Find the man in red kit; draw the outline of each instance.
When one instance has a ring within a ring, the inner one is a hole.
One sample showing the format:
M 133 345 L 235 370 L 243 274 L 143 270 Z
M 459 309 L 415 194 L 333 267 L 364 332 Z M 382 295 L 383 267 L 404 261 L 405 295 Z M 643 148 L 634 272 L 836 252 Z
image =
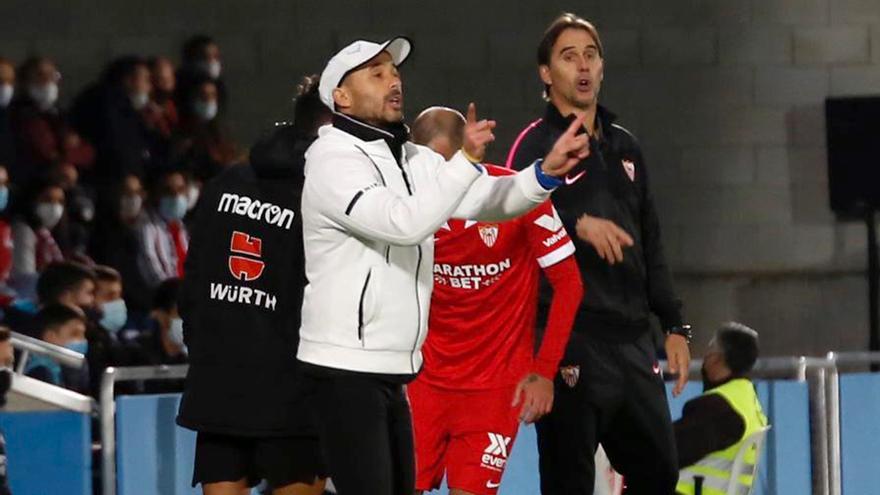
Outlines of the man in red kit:
M 521 420 L 530 424 L 551 410 L 553 401 L 553 380 L 583 294 L 582 282 L 573 255 L 575 248 L 549 200 L 521 218 L 500 223 L 450 219 L 435 235 L 434 283 L 427 341 L 423 347 L 424 365 L 417 379 L 408 388 L 413 418 L 417 468 L 416 493 L 438 488 L 445 472 L 452 495 L 495 495 Z M 436 107 L 424 111 L 413 124 L 413 141 L 430 147 L 448 159 L 461 148 L 466 120 L 458 111 Z M 553 288 L 553 303 L 540 349 L 535 356 L 533 336 L 541 270 Z M 510 170 L 487 165 L 488 175 L 508 175 Z

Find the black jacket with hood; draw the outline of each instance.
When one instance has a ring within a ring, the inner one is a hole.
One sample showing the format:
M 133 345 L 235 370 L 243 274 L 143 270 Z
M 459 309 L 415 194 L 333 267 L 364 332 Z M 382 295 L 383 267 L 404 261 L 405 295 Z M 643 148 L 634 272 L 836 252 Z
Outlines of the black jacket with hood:
M 309 141 L 299 138 L 291 127 L 278 127 L 251 150 L 251 166 L 233 166 L 205 185 L 195 212 L 179 307 L 184 324 L 184 339 L 189 351 L 190 367 L 177 421 L 181 426 L 198 431 L 238 436 L 265 437 L 311 434 L 309 415 L 298 399 L 296 380 L 296 355 L 304 279 L 303 247 L 300 208 L 303 156 Z

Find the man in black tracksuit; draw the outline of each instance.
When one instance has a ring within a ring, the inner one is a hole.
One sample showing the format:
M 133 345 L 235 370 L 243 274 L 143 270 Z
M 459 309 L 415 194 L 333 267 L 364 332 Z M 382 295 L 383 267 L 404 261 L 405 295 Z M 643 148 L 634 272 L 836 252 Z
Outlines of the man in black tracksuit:
M 657 315 L 666 334 L 666 348 L 672 371 L 684 370 L 675 392 L 679 394 L 687 379 L 689 327 L 683 325 L 681 305 L 674 292 L 662 248 L 658 217 L 648 186 L 648 178 L 639 144 L 629 132 L 615 123 L 615 115 L 597 104 L 603 69 L 601 42 L 593 25 L 569 13 L 550 25 L 538 50 L 539 70 L 550 100 L 543 118 L 525 129 L 512 148 L 507 165 L 520 170 L 542 156 L 577 115 L 587 114 L 585 130 L 590 136 L 591 155 L 565 177 L 566 185 L 551 198 L 568 232 L 576 233 L 577 255 L 586 292 L 557 379 L 554 411 L 538 424 L 542 494 L 547 495 L 576 495 L 592 493 L 594 480 L 594 453 L 601 442 L 613 466 L 624 476 L 628 494 L 673 494 L 677 477 L 675 446 L 665 393 L 649 320 L 651 312 Z
M 205 186 L 192 225 L 192 237 L 179 307 L 184 324 L 184 336 L 191 362 L 177 423 L 198 432 L 193 485 L 200 483 L 207 494 L 236 494 L 266 478 L 276 494 L 322 494 L 323 465 L 310 407 L 299 399 L 296 359 L 303 287 L 305 282 L 300 204 L 304 152 L 311 140 L 292 126 L 280 126 L 251 149 L 251 166 L 232 167 Z M 313 80 L 309 98 L 317 98 Z

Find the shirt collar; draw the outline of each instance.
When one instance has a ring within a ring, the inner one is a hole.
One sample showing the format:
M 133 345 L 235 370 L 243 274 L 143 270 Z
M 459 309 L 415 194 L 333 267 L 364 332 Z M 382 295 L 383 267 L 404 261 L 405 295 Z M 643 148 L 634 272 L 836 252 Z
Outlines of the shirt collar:
M 554 104 L 548 102 L 545 112 L 544 120 L 554 127 L 564 131 L 571 123 L 575 118 L 574 114 L 563 116 Z M 606 136 L 610 135 L 610 127 L 617 119 L 616 115 L 602 105 L 597 106 L 596 118 L 599 125 L 601 136 Z
M 378 127 L 371 125 L 345 114 L 334 112 L 332 118 L 332 126 L 354 136 L 364 141 L 371 141 L 382 140 L 386 142 L 395 158 L 399 163 L 402 146 L 409 140 L 409 128 L 403 123 L 392 124 L 384 127 Z

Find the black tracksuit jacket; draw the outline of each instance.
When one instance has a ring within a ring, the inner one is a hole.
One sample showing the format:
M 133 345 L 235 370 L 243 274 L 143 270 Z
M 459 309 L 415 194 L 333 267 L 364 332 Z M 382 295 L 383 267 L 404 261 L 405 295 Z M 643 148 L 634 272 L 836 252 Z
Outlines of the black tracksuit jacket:
M 203 190 L 191 226 L 191 239 L 179 304 L 190 361 L 190 367 L 177 421 L 182 426 L 202 432 L 255 437 L 274 437 L 311 433 L 310 414 L 300 402 L 296 377 L 296 356 L 304 280 L 304 263 L 300 206 L 303 154 L 308 141 L 299 138 L 290 127 L 283 127 L 257 144 L 251 151 L 251 165 L 232 167 L 208 183 Z
M 574 235 L 577 219 L 584 214 L 611 220 L 634 239 L 635 245 L 624 250 L 624 262 L 612 266 L 602 259 L 592 246 L 574 236 L 577 248 L 576 259 L 580 267 L 585 289 L 585 295 L 573 329 L 610 340 L 632 341 L 650 329 L 649 318 L 651 311 L 658 316 L 662 327 L 666 329 L 682 324 L 681 303 L 674 291 L 670 273 L 663 250 L 659 220 L 649 186 L 648 173 L 639 144 L 631 133 L 615 123 L 615 116 L 601 105 L 597 110 L 598 139 L 591 139 L 589 156 L 566 176 L 566 185 L 553 192 L 552 201 L 568 231 Z M 520 135 L 510 152 L 507 165 L 519 171 L 548 153 L 557 139 L 569 126 L 575 116 L 563 117 L 554 105 L 548 104 L 544 117 L 526 128 Z

